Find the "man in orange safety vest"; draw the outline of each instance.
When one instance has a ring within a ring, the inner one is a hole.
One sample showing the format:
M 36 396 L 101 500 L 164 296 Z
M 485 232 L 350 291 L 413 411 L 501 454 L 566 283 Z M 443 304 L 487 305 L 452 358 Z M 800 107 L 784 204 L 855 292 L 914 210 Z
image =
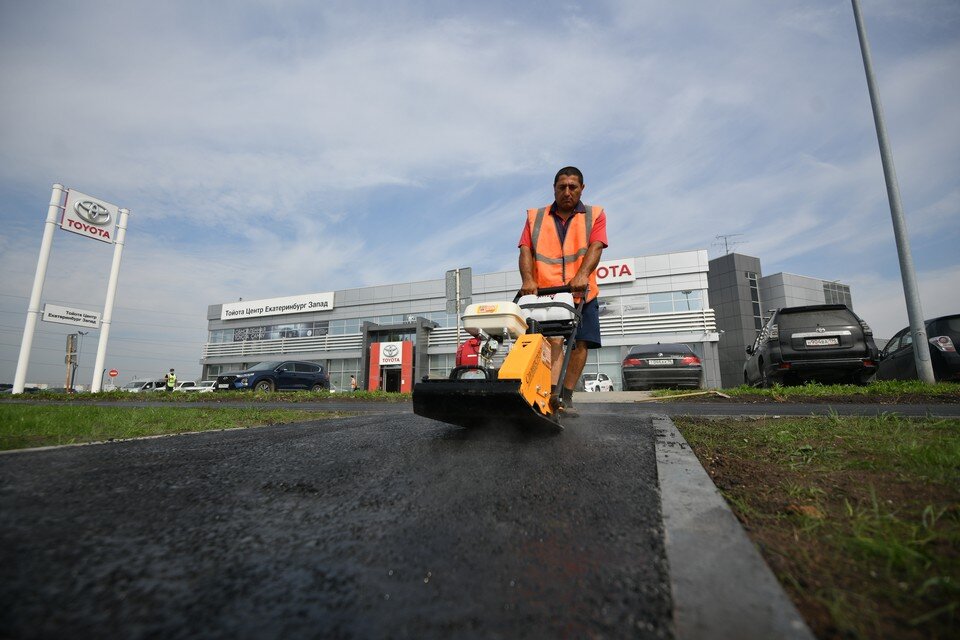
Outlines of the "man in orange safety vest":
M 522 280 L 520 295 L 536 294 L 539 288 L 569 285 L 577 298 L 583 297 L 585 301 L 580 324 L 578 328 L 565 379 L 559 382 L 560 338 L 552 338 L 552 351 L 553 391 L 561 399 L 561 411 L 568 416 L 577 416 L 572 399 L 573 391 L 586 362 L 588 349 L 601 348 L 596 271 L 603 249 L 607 247 L 606 214 L 602 207 L 582 204 L 581 196 L 585 187 L 582 173 L 576 167 L 568 166 L 557 172 L 554 182 L 555 201 L 549 206 L 528 210 L 519 245 L 519 269 Z

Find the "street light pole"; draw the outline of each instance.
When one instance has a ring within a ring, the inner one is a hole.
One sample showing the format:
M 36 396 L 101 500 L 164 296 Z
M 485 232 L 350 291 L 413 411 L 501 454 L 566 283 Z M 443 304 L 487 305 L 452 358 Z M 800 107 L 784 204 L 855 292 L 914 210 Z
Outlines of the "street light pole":
M 873 72 L 872 61 L 860 7 L 859 0 L 851 0 L 855 19 L 879 144 L 901 273 L 909 322 L 913 339 L 915 363 L 919 379 L 927 383 L 935 383 L 924 320 L 901 202 L 898 183 L 892 153 L 889 147 L 881 103 Z

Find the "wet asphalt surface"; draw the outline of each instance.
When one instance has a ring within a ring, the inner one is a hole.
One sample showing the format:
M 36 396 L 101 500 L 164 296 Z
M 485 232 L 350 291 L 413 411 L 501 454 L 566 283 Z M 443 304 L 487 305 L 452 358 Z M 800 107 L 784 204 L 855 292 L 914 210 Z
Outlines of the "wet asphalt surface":
M 521 433 L 506 426 L 468 431 L 416 417 L 402 404 L 383 413 L 298 424 L 0 455 L 0 637 L 249 638 L 442 638 L 672 637 L 669 577 L 665 555 L 651 417 L 623 408 L 607 412 L 591 406 L 560 435 Z

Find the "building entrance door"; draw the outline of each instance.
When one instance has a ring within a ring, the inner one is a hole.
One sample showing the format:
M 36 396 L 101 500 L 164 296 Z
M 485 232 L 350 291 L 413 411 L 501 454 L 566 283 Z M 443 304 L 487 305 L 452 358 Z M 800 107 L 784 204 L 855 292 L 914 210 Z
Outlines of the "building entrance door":
M 384 367 L 382 370 L 383 390 L 389 392 L 401 392 L 401 370 L 399 367 L 393 368 L 388 368 Z

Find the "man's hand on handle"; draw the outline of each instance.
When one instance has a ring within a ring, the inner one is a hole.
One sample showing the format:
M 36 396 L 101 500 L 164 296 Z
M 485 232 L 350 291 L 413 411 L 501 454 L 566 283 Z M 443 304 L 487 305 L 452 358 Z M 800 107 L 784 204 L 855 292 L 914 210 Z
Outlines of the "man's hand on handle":
M 589 285 L 589 275 L 582 275 L 578 274 L 570 280 L 569 285 L 572 292 L 581 294 L 587 290 Z
M 538 287 L 535 280 L 531 281 L 523 280 L 519 293 L 521 296 L 526 295 L 537 295 L 538 291 Z

